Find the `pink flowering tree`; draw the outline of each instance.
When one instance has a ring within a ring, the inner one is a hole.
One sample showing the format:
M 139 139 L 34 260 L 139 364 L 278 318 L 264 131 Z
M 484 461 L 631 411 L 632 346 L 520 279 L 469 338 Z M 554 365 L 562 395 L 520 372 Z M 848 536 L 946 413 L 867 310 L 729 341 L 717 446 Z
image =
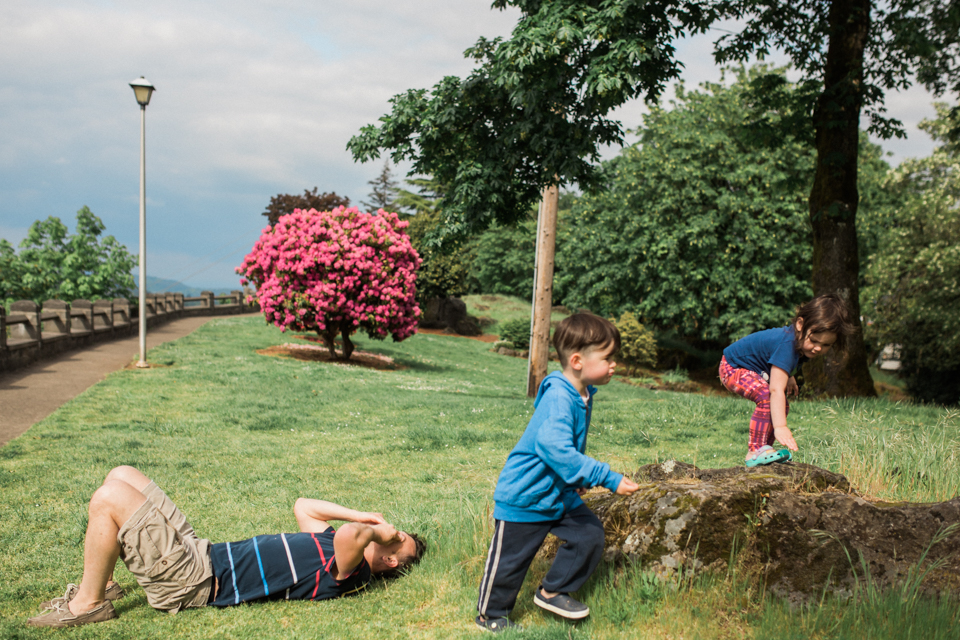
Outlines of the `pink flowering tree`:
M 266 228 L 237 271 L 243 277 L 242 284 L 253 283 L 257 289 L 257 298 L 267 320 L 283 330 L 316 331 L 334 358 L 338 358 L 333 340 L 339 333 L 343 340 L 343 359 L 349 359 L 354 349 L 349 335 L 362 328 L 373 339 L 384 339 L 389 333 L 396 342 L 415 334 L 420 311 L 415 300 L 416 276 L 421 260 L 403 230 L 409 223 L 399 220 L 398 214 L 381 211 L 376 214 L 364 213 L 355 208 L 338 207 L 332 211 L 301 210 L 282 216 L 274 226 Z

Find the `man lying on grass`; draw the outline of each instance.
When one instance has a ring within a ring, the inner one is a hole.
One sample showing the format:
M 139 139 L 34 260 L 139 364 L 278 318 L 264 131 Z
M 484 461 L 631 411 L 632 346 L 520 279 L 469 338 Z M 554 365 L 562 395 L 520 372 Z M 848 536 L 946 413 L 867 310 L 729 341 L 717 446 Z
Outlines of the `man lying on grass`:
M 257 536 L 240 542 L 214 544 L 198 537 L 179 509 L 157 485 L 134 467 L 122 466 L 112 470 L 90 500 L 88 525 L 85 539 L 83 576 L 79 586 L 69 585 L 64 596 L 42 604 L 49 611 L 28 621 L 32 626 L 71 627 L 117 618 L 112 602 L 125 594 L 112 579 L 117 558 L 121 558 L 144 590 L 151 607 L 173 613 L 185 608 L 209 606 L 225 607 L 260 599 L 329 599 L 356 593 L 365 587 L 373 573 L 390 578 L 420 560 L 425 548 L 417 536 L 398 531 L 378 513 L 360 512 L 330 502 L 299 498 L 293 508 L 301 533 Z M 335 531 L 328 523 L 329 519 L 349 522 Z

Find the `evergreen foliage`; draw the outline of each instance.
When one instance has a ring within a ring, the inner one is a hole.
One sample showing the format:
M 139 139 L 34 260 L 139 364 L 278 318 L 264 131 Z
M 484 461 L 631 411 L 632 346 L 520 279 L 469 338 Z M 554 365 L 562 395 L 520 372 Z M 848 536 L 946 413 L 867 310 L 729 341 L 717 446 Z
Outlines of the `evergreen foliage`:
M 529 298 L 533 290 L 533 280 L 536 244 L 536 219 L 528 219 L 516 224 L 503 226 L 496 224 L 479 235 L 471 244 L 471 262 L 470 277 L 471 289 L 485 294 L 506 295 L 524 298 Z
M 655 367 L 657 362 L 657 343 L 653 332 L 640 323 L 635 314 L 631 312 L 624 312 L 615 323 L 621 337 L 621 348 L 617 359 L 624 363 L 631 372 L 638 367 Z
M 382 210 L 395 213 L 398 208 L 397 198 L 398 192 L 398 182 L 394 179 L 389 160 L 385 160 L 383 168 L 380 174 L 368 183 L 372 188 L 367 200 L 360 203 L 367 208 L 369 212 L 373 213 Z
M 467 293 L 469 271 L 468 252 L 461 244 L 450 242 L 437 242 L 436 234 L 440 223 L 444 186 L 430 178 L 414 178 L 406 181 L 412 186 L 417 188 L 417 193 L 401 189 L 397 191 L 396 204 L 401 210 L 412 213 L 407 231 L 413 246 L 420 256 L 422 261 L 417 277 L 417 298 L 422 302 L 436 297 L 461 296 Z
M 498 329 L 498 334 L 501 340 L 512 342 L 517 349 L 528 349 L 531 327 L 529 319 L 514 319 L 501 323 Z

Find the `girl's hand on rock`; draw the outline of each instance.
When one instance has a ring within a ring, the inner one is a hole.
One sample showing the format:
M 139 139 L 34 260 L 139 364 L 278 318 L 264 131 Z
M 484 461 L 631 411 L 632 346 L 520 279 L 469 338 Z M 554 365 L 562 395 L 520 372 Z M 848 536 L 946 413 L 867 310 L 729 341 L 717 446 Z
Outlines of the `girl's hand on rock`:
M 790 450 L 793 451 L 798 451 L 798 447 L 789 428 L 785 426 L 781 427 L 774 427 L 774 433 L 775 439 Z

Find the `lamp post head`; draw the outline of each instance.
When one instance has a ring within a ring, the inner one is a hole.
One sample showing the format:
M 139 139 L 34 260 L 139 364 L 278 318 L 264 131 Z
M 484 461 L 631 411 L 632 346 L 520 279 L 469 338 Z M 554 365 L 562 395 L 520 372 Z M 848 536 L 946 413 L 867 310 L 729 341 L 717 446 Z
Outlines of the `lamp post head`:
M 143 107 L 148 105 L 153 91 L 157 90 L 152 84 L 142 76 L 141 77 L 129 83 L 129 85 L 133 88 L 137 102 Z

